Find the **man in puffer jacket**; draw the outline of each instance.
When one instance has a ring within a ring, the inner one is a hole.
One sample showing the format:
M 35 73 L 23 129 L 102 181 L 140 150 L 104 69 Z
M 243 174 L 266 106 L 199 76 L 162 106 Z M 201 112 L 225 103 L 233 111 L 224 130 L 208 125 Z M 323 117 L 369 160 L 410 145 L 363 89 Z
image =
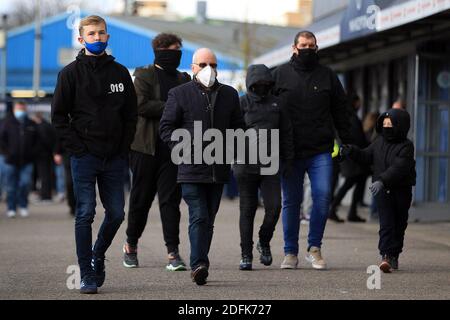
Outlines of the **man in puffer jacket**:
M 398 269 L 398 259 L 403 247 L 405 231 L 407 227 L 408 213 L 412 199 L 412 187 L 416 182 L 416 176 L 414 154 L 414 144 L 406 137 L 410 127 L 410 116 L 405 110 L 390 109 L 378 118 L 376 129 L 380 135 L 370 146 L 362 150 L 352 145 L 344 145 L 341 149 L 341 154 L 366 165 L 373 165 L 373 182 L 370 188 L 379 209 L 380 223 L 379 238 L 379 250 L 382 257 L 380 268 L 385 274 Z

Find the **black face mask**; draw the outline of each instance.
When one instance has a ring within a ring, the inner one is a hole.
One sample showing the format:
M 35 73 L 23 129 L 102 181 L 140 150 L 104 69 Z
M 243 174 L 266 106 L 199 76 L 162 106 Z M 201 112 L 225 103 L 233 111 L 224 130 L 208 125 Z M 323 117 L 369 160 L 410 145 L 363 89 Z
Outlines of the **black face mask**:
M 154 52 L 155 56 L 154 63 L 158 65 L 164 69 L 166 71 L 170 73 L 176 73 L 177 68 L 180 64 L 182 54 L 181 50 L 174 50 L 166 49 L 164 50 L 155 50 Z
M 295 54 L 296 62 L 298 63 L 303 67 L 306 69 L 310 69 L 317 65 L 318 61 L 318 53 L 317 55 L 316 49 L 312 49 L 308 48 L 306 49 L 302 49 L 298 50 L 298 54 L 296 56 Z
M 272 87 L 271 85 L 267 84 L 256 84 L 251 87 L 251 91 L 260 97 L 266 97 L 269 93 Z
M 393 127 L 383 127 L 382 130 L 382 134 L 384 138 L 388 141 L 391 141 L 395 140 L 395 136 L 394 129 Z

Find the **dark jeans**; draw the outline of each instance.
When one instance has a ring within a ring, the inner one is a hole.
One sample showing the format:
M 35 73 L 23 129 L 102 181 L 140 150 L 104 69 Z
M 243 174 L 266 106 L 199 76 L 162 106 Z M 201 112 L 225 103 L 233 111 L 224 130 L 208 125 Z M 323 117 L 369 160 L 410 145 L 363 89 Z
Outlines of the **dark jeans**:
M 281 188 L 279 176 L 275 175 L 265 176 L 257 174 L 243 174 L 237 176 L 237 180 L 239 188 L 240 198 L 240 218 L 239 222 L 240 230 L 242 255 L 252 256 L 253 242 L 253 237 L 254 221 L 258 204 L 258 192 L 260 188 L 264 204 L 265 213 L 262 225 L 259 230 L 259 239 L 262 246 L 269 246 L 271 240 L 280 215 L 281 207 Z
M 112 241 L 124 218 L 124 181 L 123 168 L 126 162 L 125 157 L 120 156 L 116 156 L 110 159 L 102 159 L 89 154 L 86 154 L 80 157 L 71 157 L 71 165 L 76 204 L 75 233 L 78 261 L 82 277 L 89 273 L 92 273 L 91 261 L 93 253 L 97 257 L 104 257 L 105 253 Z M 98 233 L 97 241 L 92 249 L 92 224 L 95 216 L 96 198 L 96 181 L 98 184 L 98 188 L 101 201 L 105 210 L 105 217 Z
M 53 155 L 42 155 L 37 158 L 36 161 L 37 176 L 40 182 L 40 192 L 39 190 L 41 200 L 52 200 L 52 183 L 53 161 Z
M 28 196 L 31 185 L 31 182 L 33 170 L 33 165 L 29 164 L 22 166 L 17 166 L 5 163 L 4 169 L 6 178 L 7 206 L 8 210 L 15 211 L 18 207 L 26 209 L 28 206 Z
M 184 183 L 181 184 L 183 200 L 187 203 L 189 210 L 189 236 L 191 249 L 190 260 L 191 269 L 194 270 L 199 266 L 204 265 L 209 268 L 209 262 L 208 255 L 213 235 L 214 221 L 219 208 L 223 189 L 223 184 L 195 184 Z
M 379 250 L 381 255 L 388 255 L 397 256 L 402 252 L 404 240 L 405 231 L 407 227 L 408 213 L 411 204 L 412 196 L 412 187 L 408 187 L 388 191 L 382 190 L 375 198 L 377 204 L 380 223 L 379 238 Z
M 136 246 L 145 228 L 147 221 L 149 212 L 156 193 L 158 194 L 159 207 L 162 224 L 164 240 L 168 253 L 178 251 L 179 237 L 180 212 L 179 207 L 181 200 L 181 187 L 176 183 L 177 175 L 177 166 L 171 162 L 169 151 L 158 148 L 155 156 L 148 155 L 138 152 L 131 151 L 130 156 L 130 166 L 132 173 L 132 187 L 130 195 L 130 201 L 128 217 L 128 226 L 126 231 L 127 237 L 127 241 L 131 246 Z
M 330 212 L 336 212 L 342 200 L 345 196 L 348 191 L 354 186 L 355 186 L 354 192 L 353 192 L 351 205 L 348 214 L 348 219 L 353 218 L 357 216 L 357 206 L 362 198 L 364 191 L 366 181 L 367 177 L 365 174 L 355 176 L 346 178 L 344 183 L 338 190 L 332 202 Z

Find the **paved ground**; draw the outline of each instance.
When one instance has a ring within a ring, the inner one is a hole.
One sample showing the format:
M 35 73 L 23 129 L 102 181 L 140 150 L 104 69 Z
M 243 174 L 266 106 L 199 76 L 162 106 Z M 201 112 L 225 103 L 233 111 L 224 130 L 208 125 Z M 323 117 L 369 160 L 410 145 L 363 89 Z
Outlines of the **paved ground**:
M 188 272 L 172 273 L 164 270 L 166 259 L 158 210 L 152 209 L 148 225 L 141 243 L 139 253 L 141 268 L 129 270 L 122 267 L 122 252 L 126 223 L 123 224 L 107 255 L 107 279 L 99 294 L 92 296 L 80 295 L 77 290 L 69 290 L 66 283 L 69 276 L 66 272 L 69 266 L 76 264 L 73 224 L 65 206 L 61 204 L 45 206 L 32 205 L 30 218 L 7 219 L 3 213 L 0 218 L 0 299 L 196 299 L 284 299 L 288 300 L 313 299 L 450 299 L 450 223 L 410 224 L 407 232 L 405 251 L 400 261 L 401 271 L 381 277 L 381 290 L 368 290 L 366 283 L 370 275 L 366 273 L 368 266 L 378 263 L 377 246 L 377 224 L 353 224 L 347 223 L 340 225 L 328 223 L 325 234 L 323 253 L 329 265 L 329 271 L 314 271 L 302 258 L 299 270 L 280 270 L 279 266 L 282 259 L 282 237 L 281 220 L 278 224 L 272 246 L 274 265 L 265 267 L 256 261 L 253 272 L 243 272 L 238 270 L 240 255 L 238 225 L 238 203 L 224 199 L 218 215 L 210 257 L 211 265 L 209 281 L 206 286 L 199 287 L 192 283 Z M 189 248 L 187 240 L 187 207 L 182 203 L 181 254 L 188 261 Z M 308 226 L 302 225 L 300 243 L 303 257 Z M 99 205 L 95 227 L 97 231 L 104 212 Z M 262 210 L 258 211 L 257 223 L 261 222 Z M 5 210 L 3 202 L 0 208 L 2 214 Z

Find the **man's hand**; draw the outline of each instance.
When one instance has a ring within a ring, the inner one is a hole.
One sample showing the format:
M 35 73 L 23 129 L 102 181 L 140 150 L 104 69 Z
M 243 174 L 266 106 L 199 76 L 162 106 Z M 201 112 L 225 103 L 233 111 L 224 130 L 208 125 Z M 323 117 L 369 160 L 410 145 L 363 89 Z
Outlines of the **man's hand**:
M 377 181 L 373 183 L 372 184 L 369 188 L 369 189 L 374 197 L 375 196 L 381 191 L 385 188 L 385 187 L 382 181 Z
M 58 154 L 55 154 L 54 157 L 54 161 L 56 165 L 60 165 L 64 162 L 63 161 L 62 155 Z
M 339 154 L 344 158 L 345 158 L 349 157 L 352 153 L 354 149 L 355 148 L 351 145 L 343 145 L 340 147 L 340 151 Z

